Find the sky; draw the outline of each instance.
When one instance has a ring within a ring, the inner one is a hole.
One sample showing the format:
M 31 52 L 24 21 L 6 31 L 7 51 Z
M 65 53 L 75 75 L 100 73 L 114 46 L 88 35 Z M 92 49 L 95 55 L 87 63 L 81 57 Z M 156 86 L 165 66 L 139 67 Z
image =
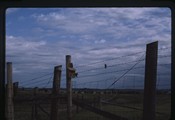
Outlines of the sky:
M 170 88 L 171 70 L 170 68 L 171 64 L 171 10 L 168 8 L 149 7 L 133 8 L 115 8 L 110 8 L 8 8 L 6 12 L 6 62 L 13 62 L 13 81 L 16 82 L 18 81 L 20 86 L 25 87 L 51 87 L 52 85 L 54 66 L 62 65 L 61 87 L 65 87 L 65 55 L 71 55 L 72 62 L 75 68 L 78 73 L 78 77 L 72 79 L 73 87 L 80 88 L 108 88 L 115 80 L 120 79 L 110 88 L 142 88 L 144 83 L 144 73 L 146 44 L 156 41 L 158 41 L 158 63 L 157 88 Z M 135 64 L 137 65 L 123 77 L 119 79 L 129 69 Z M 106 63 L 107 68 L 103 67 Z

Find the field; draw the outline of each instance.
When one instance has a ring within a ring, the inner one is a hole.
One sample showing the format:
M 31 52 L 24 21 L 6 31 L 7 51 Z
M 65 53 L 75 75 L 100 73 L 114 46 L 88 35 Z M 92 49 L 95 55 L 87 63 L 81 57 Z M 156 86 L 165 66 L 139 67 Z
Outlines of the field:
M 74 93 L 73 96 L 74 99 L 78 99 L 90 104 L 95 107 L 122 117 L 128 118 L 128 120 L 140 120 L 142 119 L 143 105 L 143 94 L 141 93 L 134 94 L 132 93 L 113 93 L 109 94 L 89 93 Z M 36 117 L 37 120 L 49 120 L 50 118 L 50 114 L 51 100 L 50 95 L 51 91 L 38 91 L 35 97 L 34 96 L 32 91 L 25 91 L 20 90 L 15 98 L 14 105 L 15 116 L 15 120 L 31 120 L 35 118 L 33 114 L 37 114 Z M 160 93 L 162 94 L 157 94 L 156 105 L 156 120 L 167 120 L 170 116 L 171 103 L 170 94 Z M 109 120 L 109 119 L 97 114 L 81 108 L 74 105 L 73 106 L 73 120 Z M 59 102 L 59 110 L 58 117 L 59 115 L 59 120 L 66 120 L 67 118 L 66 104 L 65 99 L 61 99 Z M 36 112 L 34 112 L 34 105 L 38 106 Z M 107 100 L 109 101 L 105 103 L 103 100 Z M 31 99 L 33 98 L 37 98 L 35 100 Z M 33 111 L 32 109 L 33 106 Z

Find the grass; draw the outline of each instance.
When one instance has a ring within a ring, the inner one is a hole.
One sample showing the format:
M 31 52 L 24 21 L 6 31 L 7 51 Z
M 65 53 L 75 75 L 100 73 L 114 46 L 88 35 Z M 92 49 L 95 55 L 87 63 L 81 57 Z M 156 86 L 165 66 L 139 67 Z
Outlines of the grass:
M 88 93 L 90 94 L 78 94 L 80 101 L 81 99 L 85 99 L 88 101 L 94 101 L 94 100 L 98 101 L 99 96 L 101 96 L 101 99 L 108 99 L 115 96 L 115 98 L 109 102 L 115 103 L 126 106 L 134 107 L 138 108 L 143 109 L 143 95 L 141 94 L 101 94 L 103 95 L 96 94 L 92 94 Z M 120 116 L 128 118 L 130 120 L 141 120 L 142 118 L 142 111 L 136 110 L 131 109 L 117 106 L 105 104 L 101 104 L 101 108 L 101 109 Z M 155 97 L 157 97 L 156 108 L 156 112 L 163 113 L 161 114 L 156 114 L 156 120 L 166 120 L 170 117 L 170 113 L 171 103 L 170 95 L 166 94 L 159 94 Z M 14 104 L 15 116 L 15 120 L 32 120 L 32 105 L 33 105 L 32 101 L 26 102 L 28 101 L 24 101 L 22 102 L 15 102 Z M 87 110 L 79 108 L 80 109 L 78 113 L 76 111 L 76 106 L 73 105 L 73 120 L 110 120 Z M 67 120 L 67 117 L 66 104 L 59 104 L 59 110 L 58 117 L 59 115 L 59 120 Z M 18 94 L 17 98 L 32 98 L 34 94 L 30 91 L 20 91 Z M 46 111 L 50 114 L 50 100 L 46 99 L 42 100 L 46 103 L 40 103 L 40 106 Z M 38 108 L 38 119 L 41 120 L 48 120 L 51 118 Z M 47 96 L 51 93 L 47 93 L 40 91 L 36 95 L 41 97 L 46 96 Z M 77 98 L 77 94 L 73 94 L 73 98 Z M 96 107 L 99 107 L 100 105 L 97 104 Z

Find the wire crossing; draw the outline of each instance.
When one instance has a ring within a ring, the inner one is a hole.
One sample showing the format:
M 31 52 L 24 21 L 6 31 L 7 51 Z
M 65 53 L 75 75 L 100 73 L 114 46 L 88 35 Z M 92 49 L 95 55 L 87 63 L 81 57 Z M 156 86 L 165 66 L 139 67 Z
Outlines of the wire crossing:
M 115 79 L 117 80 L 108 87 L 110 87 L 114 85 L 117 81 L 123 77 L 129 72 L 133 70 L 138 69 L 144 68 L 144 66 L 135 67 L 135 65 L 136 65 L 141 62 L 145 60 L 145 57 L 144 59 L 129 61 L 128 62 L 116 63 L 113 62 L 113 64 L 103 64 L 106 66 L 104 66 L 93 68 L 93 66 L 89 69 L 85 70 L 78 69 L 81 68 L 86 68 L 84 67 L 89 66 L 96 64 L 103 63 L 105 62 L 114 60 L 119 59 L 126 57 L 128 57 L 138 55 L 142 53 L 145 53 L 145 51 L 142 51 L 138 52 L 122 56 L 112 58 L 95 62 L 94 62 L 87 64 L 81 65 L 74 67 L 77 69 L 78 73 L 78 77 L 74 79 L 78 79 L 92 77 L 103 75 L 111 74 L 121 72 L 126 72 L 117 79 Z M 48 82 L 44 81 L 50 79 L 45 77 L 48 77 L 46 76 L 53 75 L 53 73 L 47 73 L 47 74 L 27 80 L 25 80 L 19 83 L 23 86 L 28 86 L 34 84 L 38 85 L 40 83 L 47 82 L 44 84 L 48 85 L 51 81 L 51 80 Z M 134 67 L 132 66 L 131 68 L 116 70 L 114 70 L 110 69 L 113 71 L 106 71 L 108 68 L 114 68 L 118 66 L 127 65 L 132 63 L 135 63 Z M 166 58 L 172 57 L 170 56 L 172 55 L 167 55 L 159 54 L 158 57 L 159 59 Z M 85 75 L 87 74 L 81 74 L 84 73 L 88 73 L 89 71 L 98 72 L 101 70 L 105 70 L 104 72 L 92 74 Z M 172 63 L 168 63 L 166 64 L 158 64 L 158 66 L 166 67 L 167 66 L 171 64 Z M 172 47 L 165 47 L 167 48 L 162 48 L 158 49 L 159 51 L 163 51 L 168 49 Z M 64 70 L 61 71 L 65 71 L 65 68 Z M 65 77 L 65 74 L 64 75 Z M 43 78 L 45 79 L 42 79 Z

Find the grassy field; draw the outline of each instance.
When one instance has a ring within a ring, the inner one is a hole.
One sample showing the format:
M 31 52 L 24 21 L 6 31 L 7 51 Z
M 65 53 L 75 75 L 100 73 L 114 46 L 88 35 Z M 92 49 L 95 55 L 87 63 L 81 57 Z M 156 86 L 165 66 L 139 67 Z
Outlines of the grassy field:
M 109 102 L 115 104 L 117 104 L 116 105 L 102 104 L 98 104 L 94 105 L 98 108 L 120 116 L 128 118 L 128 120 L 141 120 L 143 112 L 142 113 L 143 105 L 143 94 L 100 94 L 102 95 L 96 94 L 82 94 L 78 93 L 79 99 L 83 99 L 89 101 L 98 101 L 99 97 L 99 95 L 101 100 L 108 99 L 112 97 L 114 98 L 109 101 Z M 30 91 L 19 91 L 19 92 L 15 99 L 24 99 L 24 98 L 27 100 L 16 101 L 14 103 L 15 116 L 15 120 L 32 120 L 32 111 L 33 101 L 26 101 L 28 100 L 26 99 L 31 99 L 33 97 L 33 93 Z M 170 112 L 171 102 L 170 95 L 166 94 L 157 94 L 156 105 L 156 120 L 167 120 L 170 116 Z M 79 112 L 77 114 L 76 108 L 77 107 L 73 105 L 73 120 L 110 120 L 87 110 L 79 108 Z M 46 98 L 41 100 L 38 99 L 37 104 L 41 106 L 44 110 L 45 111 L 50 114 L 50 99 Z M 60 119 L 58 120 L 66 120 L 67 113 L 66 110 L 66 104 L 60 103 L 59 106 L 59 112 L 58 114 Z M 37 119 L 40 120 L 49 120 L 50 116 L 45 113 L 39 108 L 37 108 L 37 114 L 38 112 Z M 46 92 L 40 91 L 37 93 L 37 97 L 42 98 L 46 97 L 50 95 L 50 92 Z M 141 110 L 129 109 L 131 108 L 121 107 L 123 106 L 127 106 L 137 108 Z M 77 98 L 77 94 L 73 94 L 73 97 Z M 118 106 L 119 103 L 120 106 Z

